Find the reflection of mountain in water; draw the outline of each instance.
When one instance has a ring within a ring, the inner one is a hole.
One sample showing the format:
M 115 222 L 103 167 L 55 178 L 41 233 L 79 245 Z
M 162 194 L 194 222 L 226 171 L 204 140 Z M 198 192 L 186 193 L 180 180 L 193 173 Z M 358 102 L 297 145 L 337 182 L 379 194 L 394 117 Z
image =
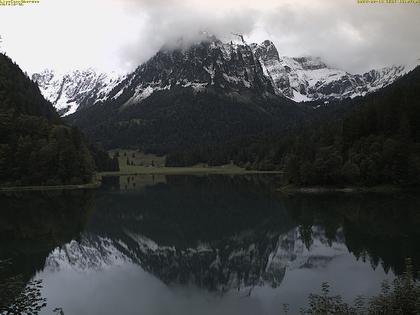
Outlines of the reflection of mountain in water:
M 95 269 L 129 261 L 139 265 L 168 284 L 181 284 L 190 283 L 213 290 L 223 290 L 267 284 L 277 288 L 288 269 L 300 268 L 324 269 L 335 257 L 351 251 L 358 258 L 370 257 L 373 267 L 381 263 L 387 271 L 391 266 L 396 272 L 406 256 L 416 257 L 417 245 L 411 244 L 396 257 L 386 254 L 403 244 L 406 231 L 414 238 L 419 233 L 409 227 L 417 220 L 411 217 L 417 206 L 417 199 L 404 198 L 404 212 L 399 207 L 402 201 L 400 197 L 339 195 L 331 196 L 301 196 L 289 197 L 279 196 L 269 191 L 268 187 L 273 187 L 272 179 L 258 178 L 214 176 L 206 177 L 190 177 L 176 176 L 161 180 L 155 185 L 147 184 L 135 191 L 116 190 L 117 184 L 111 192 L 97 194 L 97 211 L 80 242 L 74 242 L 54 251 L 48 260 L 48 266 L 57 268 L 68 266 L 80 270 Z M 405 222 L 410 216 L 413 222 Z
M 29 279 L 35 272 L 46 268 L 52 271 L 69 268 L 81 271 L 100 270 L 128 262 L 136 264 L 168 284 L 191 284 L 221 292 L 231 289 L 247 290 L 262 285 L 279 286 L 287 272 L 296 268 L 319 269 L 325 268 L 339 256 L 351 252 L 356 258 L 368 259 L 374 268 L 379 264 L 399 274 L 403 269 L 404 258 L 412 257 L 415 268 L 420 271 L 419 197 L 409 195 L 309 195 L 281 196 L 269 189 L 275 187 L 277 179 L 271 176 L 181 176 L 130 178 L 131 188 L 124 189 L 128 178 L 108 179 L 95 198 L 95 211 L 88 211 L 92 206 L 92 194 L 71 195 L 9 196 L 1 201 L 8 211 L 0 213 L 0 260 L 10 258 L 17 262 L 9 272 L 14 273 L 25 271 Z
M 342 241 L 329 244 L 323 231 L 317 227 L 313 227 L 314 239 L 309 250 L 300 236 L 298 228 L 294 228 L 283 234 L 268 234 L 261 238 L 251 233 L 247 233 L 233 237 L 217 244 L 200 244 L 196 247 L 180 249 L 173 246 L 160 246 L 152 240 L 144 236 L 126 230 L 124 239 L 114 240 L 90 234 L 84 235 L 79 242 L 73 241 L 53 251 L 47 259 L 46 267 L 50 270 L 57 270 L 61 268 L 70 268 L 81 271 L 100 270 L 115 265 L 127 262 L 132 262 L 138 264 L 145 270 L 157 276 L 168 284 L 177 283 L 198 285 L 209 289 L 222 291 L 235 288 L 240 289 L 267 284 L 273 287 L 279 286 L 287 269 L 304 268 L 323 268 L 336 257 L 348 252 Z

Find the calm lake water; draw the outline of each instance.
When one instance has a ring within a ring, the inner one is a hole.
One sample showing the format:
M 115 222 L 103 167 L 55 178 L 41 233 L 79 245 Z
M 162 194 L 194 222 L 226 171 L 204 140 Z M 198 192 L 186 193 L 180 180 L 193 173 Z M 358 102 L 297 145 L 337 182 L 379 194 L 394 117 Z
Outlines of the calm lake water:
M 404 270 L 404 258 L 411 257 L 416 268 L 420 271 L 420 198 L 411 194 L 357 194 L 283 195 L 272 191 L 279 179 L 272 175 L 236 176 L 213 175 L 209 176 L 128 176 L 106 178 L 102 187 L 96 191 L 32 192 L 0 194 L 0 283 L 4 285 L 19 278 L 17 293 L 32 280 L 41 280 L 40 294 L 47 304 L 40 313 L 53 315 L 53 309 L 60 306 L 66 315 L 77 314 L 282 314 L 284 302 L 290 305 L 290 314 L 296 314 L 307 302 L 308 294 L 320 292 L 322 282 L 329 282 L 333 293 L 341 294 L 347 302 L 362 294 L 368 296 L 378 293 L 383 280 L 393 278 Z

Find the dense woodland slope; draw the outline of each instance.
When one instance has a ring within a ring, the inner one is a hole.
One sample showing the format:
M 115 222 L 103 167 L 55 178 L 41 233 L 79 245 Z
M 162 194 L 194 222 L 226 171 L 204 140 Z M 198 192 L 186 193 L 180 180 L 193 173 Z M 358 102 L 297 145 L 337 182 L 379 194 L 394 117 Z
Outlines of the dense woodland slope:
M 288 173 L 291 182 L 304 185 L 319 184 L 337 184 L 346 183 L 355 184 L 360 183 L 369 185 L 384 184 L 415 185 L 420 183 L 420 67 L 392 85 L 376 93 L 337 105 L 351 108 L 350 112 L 344 114 L 342 118 L 331 120 L 327 118 L 317 129 L 305 128 L 291 141 L 284 155 L 285 168 Z
M 273 134 L 268 132 L 238 141 L 233 141 L 217 146 L 198 146 L 191 150 L 180 150 L 169 155 L 167 159 L 168 165 L 187 165 L 203 162 L 214 164 L 221 164 L 233 161 L 237 164 L 254 169 L 280 169 L 286 171 L 289 181 L 298 185 L 353 184 L 375 185 L 381 184 L 417 185 L 420 181 L 420 68 L 417 68 L 390 86 L 368 96 L 331 103 L 324 108 L 319 108 L 317 114 L 313 116 L 311 122 L 282 134 Z
M 229 139 L 252 136 L 267 130 L 283 130 L 304 118 L 306 111 L 294 102 L 279 93 L 270 78 L 266 76 L 263 66 L 254 53 L 252 47 L 244 43 L 236 44 L 225 44 L 215 38 L 210 38 L 186 48 L 169 49 L 163 48 L 150 59 L 124 78 L 119 84 L 112 89 L 104 101 L 85 106 L 68 117 L 68 121 L 79 127 L 90 140 L 101 144 L 108 149 L 114 149 L 119 147 L 140 149 L 146 151 L 165 154 L 178 150 L 190 149 L 198 144 L 203 145 L 213 145 L 222 143 Z
M 43 98 L 36 83 L 30 80 L 11 59 L 0 53 L 0 185 L 38 185 L 77 184 L 89 182 L 96 168 L 95 158 L 99 167 L 116 167 L 98 150 L 91 150 L 83 138 L 82 134 L 74 127 L 69 127 L 63 123 L 50 103 Z
M 420 67 L 406 74 L 409 68 L 397 73 L 390 70 L 380 74 L 376 72 L 362 80 L 378 80 L 384 83 L 373 89 L 364 89 L 351 96 L 364 95 L 353 98 L 344 98 L 349 94 L 338 92 L 341 98 L 313 98 L 317 101 L 302 103 L 294 102 L 280 93 L 273 77 L 279 79 L 279 57 L 275 47 L 268 42 L 255 46 L 244 44 L 224 44 L 215 38 L 192 45 L 188 49 L 162 50 L 126 77 L 110 91 L 109 97 L 104 102 L 97 102 L 78 111 L 66 119 L 81 129 L 90 140 L 108 149 L 129 148 L 167 156 L 166 162 L 168 166 L 188 166 L 200 163 L 219 165 L 233 162 L 247 168 L 265 170 L 285 170 L 290 182 L 298 185 L 355 184 L 369 185 L 386 184 L 409 185 L 418 184 L 420 176 L 419 123 L 420 119 L 419 102 Z M 307 59 L 301 60 L 312 74 L 316 71 L 322 71 L 326 66 Z M 267 76 L 268 67 L 272 76 Z
M 138 148 L 148 152 L 166 154 L 179 150 L 195 148 L 199 145 L 210 146 L 225 143 L 227 139 L 236 139 L 255 135 L 267 130 L 283 130 L 304 118 L 306 111 L 296 104 L 286 99 L 270 96 L 264 98 L 254 94 L 229 96 L 215 89 L 197 93 L 191 88 L 177 88 L 166 91 L 159 91 L 154 93 L 140 104 L 126 107 L 121 109 L 121 101 L 110 101 L 106 104 L 98 104 L 77 113 L 69 118 L 92 140 L 99 143 L 106 148 Z

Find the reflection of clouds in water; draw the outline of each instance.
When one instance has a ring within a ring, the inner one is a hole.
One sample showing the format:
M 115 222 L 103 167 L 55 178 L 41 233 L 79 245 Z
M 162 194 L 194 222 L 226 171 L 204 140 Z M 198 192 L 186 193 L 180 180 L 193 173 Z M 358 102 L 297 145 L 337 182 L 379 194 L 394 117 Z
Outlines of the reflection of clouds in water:
M 312 227 L 312 245 L 308 248 L 301 236 L 299 228 L 295 228 L 286 233 L 262 237 L 253 234 L 238 236 L 215 243 L 199 243 L 195 248 L 177 248 L 173 246 L 161 246 L 153 240 L 124 228 L 123 235 L 115 239 L 87 233 L 83 234 L 80 241 L 73 241 L 54 250 L 46 260 L 45 270 L 56 271 L 70 269 L 81 272 L 87 272 L 104 270 L 116 265 L 120 265 L 130 262 L 136 263 L 168 284 L 180 284 L 191 283 L 212 290 L 224 293 L 232 289 L 247 292 L 253 287 L 266 285 L 276 287 L 280 286 L 286 272 L 293 269 L 306 268 L 319 270 L 326 268 L 333 259 L 348 252 L 341 235 L 337 234 L 337 238 L 342 240 L 329 242 L 321 227 Z
M 260 177 L 249 183 L 246 177 L 167 177 L 166 184 L 159 183 L 134 192 L 109 191 L 104 188 L 97 193 L 96 208 L 86 228 L 70 230 L 51 244 L 41 246 L 50 227 L 54 227 L 55 235 L 61 235 L 71 226 L 83 226 L 86 209 L 79 202 L 83 196 L 77 195 L 71 201 L 60 195 L 58 200 L 78 210 L 74 212 L 69 209 L 46 211 L 43 203 L 29 215 L 27 208 L 35 199 L 29 199 L 22 203 L 14 199 L 8 201 L 11 217 L 4 216 L 3 221 L 22 227 L 22 231 L 30 231 L 39 218 L 51 223 L 40 229 L 43 241 L 34 241 L 43 251 L 35 256 L 33 251 L 28 251 L 27 242 L 13 244 L 13 253 L 21 251 L 22 271 L 30 262 L 34 271 L 45 269 L 35 277 L 44 281 L 43 295 L 48 298 L 48 309 L 63 306 L 65 314 L 131 314 L 135 313 L 168 314 L 280 314 L 283 303 L 290 303 L 292 309 L 305 303 L 310 292 L 318 293 L 322 282 L 330 281 L 333 291 L 350 300 L 360 294 L 370 295 L 376 293 L 382 279 L 394 277 L 392 273 L 385 274 L 382 265 L 397 271 L 398 260 L 410 253 L 418 253 L 417 244 L 405 243 L 409 239 L 418 239 L 418 197 L 351 195 L 346 194 L 282 197 L 268 193 L 266 189 L 272 182 Z M 366 262 L 357 261 L 355 257 L 366 257 Z
M 270 306 L 272 311 L 281 310 L 283 303 L 289 303 L 291 314 L 298 313 L 301 306 L 304 306 L 310 293 L 316 293 L 320 292 L 321 284 L 326 281 L 330 283 L 333 294 L 337 293 L 342 295 L 345 301 L 351 302 L 359 295 L 371 296 L 380 291 L 381 282 L 385 279 L 393 279 L 394 275 L 392 273 L 386 274 L 381 266 L 374 271 L 369 264 L 361 261 L 357 261 L 352 254 L 346 253 L 335 258 L 329 263 L 327 268 L 316 269 L 304 268 L 296 269 L 287 271 L 285 276 L 281 285 L 277 290 L 273 290 L 267 287 L 262 287 L 255 291 L 255 296 L 274 302 Z
M 382 268 L 377 268 L 374 272 L 369 265 L 362 262 L 356 262 L 352 254 L 346 254 L 334 259 L 325 270 L 295 269 L 287 272 L 282 284 L 277 290 L 267 286 L 254 288 L 250 297 L 244 297 L 243 292 L 231 291 L 223 296 L 192 286 L 167 286 L 151 274 L 147 273 L 136 265 L 128 263 L 120 266 L 111 267 L 105 272 L 82 273 L 67 269 L 57 273 L 43 272 L 39 273 L 36 277 L 44 279 L 44 286 L 43 293 L 48 299 L 48 304 L 51 308 L 56 305 L 62 306 L 66 314 L 183 314 L 227 314 L 231 315 L 272 314 L 279 314 L 283 303 L 289 303 L 294 313 L 296 305 L 303 306 L 309 293 L 319 291 L 320 285 L 323 281 L 329 281 L 334 292 L 343 294 L 345 299 L 351 300 L 359 294 L 371 295 L 379 291 L 381 281 L 385 278 L 391 278 L 391 275 L 386 276 Z M 49 314 L 46 310 L 43 314 Z
M 195 287 L 184 288 L 178 287 L 168 287 L 157 279 L 133 264 L 127 264 L 119 267 L 113 267 L 104 272 L 84 274 L 70 270 L 66 270 L 59 273 L 42 273 L 37 276 L 44 278 L 45 284 L 44 293 L 48 298 L 49 306 L 58 305 L 62 306 L 66 314 L 189 314 L 233 314 L 237 311 L 241 314 L 254 314 L 261 313 L 258 299 L 243 299 L 234 294 L 223 298 Z
M 250 252 L 262 244 L 255 243 L 239 244 L 236 248 L 229 245 L 233 250 L 228 254 L 233 263 L 219 258 L 219 270 L 227 270 L 230 276 L 229 283 L 220 285 L 219 289 L 231 288 L 222 293 L 196 287 L 201 284 L 199 272 L 207 273 L 217 258 L 208 255 L 212 247 L 203 247 L 186 249 L 179 255 L 174 247 L 161 246 L 149 239 L 129 233 L 130 239 L 137 244 L 126 244 L 121 239 L 115 240 L 96 238 L 91 235 L 81 240 L 80 244 L 73 242 L 54 252 L 47 259 L 47 268 L 37 276 L 45 280 L 45 294 L 52 305 L 62 305 L 67 314 L 88 314 L 92 313 L 111 314 L 132 314 L 134 309 L 143 314 L 276 314 L 282 309 L 282 303 L 290 303 L 292 312 L 299 310 L 298 306 L 303 306 L 309 294 L 318 291 L 322 282 L 327 281 L 331 283 L 334 291 L 351 300 L 360 294 L 371 295 L 377 292 L 383 278 L 393 278 L 392 274 L 386 275 L 381 267 L 373 271 L 369 264 L 355 259 L 348 251 L 341 236 L 337 236 L 338 241 L 328 242 L 322 229 L 313 227 L 313 243 L 308 250 L 300 236 L 299 229 L 295 228 L 277 237 L 278 241 L 271 253 L 250 260 Z M 251 263 L 261 263 L 255 269 L 260 271 L 254 284 L 242 283 L 238 291 L 234 272 L 246 271 L 247 264 L 241 265 L 247 260 Z M 182 272 L 190 273 L 190 279 L 200 282 L 181 285 L 176 280 L 185 277 Z M 160 279 L 169 272 L 175 273 L 168 278 L 174 280 L 168 285 L 164 284 L 169 279 Z M 194 266 L 194 259 L 201 262 L 199 266 Z M 122 252 L 131 253 L 132 257 L 127 257 Z

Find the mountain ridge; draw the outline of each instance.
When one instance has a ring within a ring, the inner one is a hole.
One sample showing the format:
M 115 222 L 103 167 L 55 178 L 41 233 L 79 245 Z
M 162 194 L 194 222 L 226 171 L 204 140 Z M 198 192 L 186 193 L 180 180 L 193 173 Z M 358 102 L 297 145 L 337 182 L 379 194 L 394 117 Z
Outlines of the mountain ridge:
M 420 64 L 420 60 L 408 65 L 392 66 L 373 70 L 360 74 L 354 74 L 329 66 L 318 57 L 293 57 L 281 56 L 273 43 L 267 39 L 260 44 L 252 43 L 224 43 L 213 36 L 209 37 L 186 48 L 173 49 L 163 48 L 147 61 L 128 74 L 120 76 L 114 73 L 101 73 L 93 69 L 77 70 L 62 74 L 58 74 L 50 70 L 33 74 L 31 79 L 37 82 L 43 95 L 54 104 L 60 115 L 65 116 L 95 104 L 118 98 L 126 93 L 124 105 L 140 103 L 156 91 L 167 90 L 176 86 L 184 88 L 192 87 L 195 91 L 200 92 L 207 88 L 213 88 L 241 94 L 251 90 L 262 95 L 267 93 L 288 98 L 296 102 L 320 100 L 330 101 L 350 97 L 362 96 L 387 86 Z
M 271 41 L 267 40 L 260 44 L 251 44 L 257 57 L 263 65 L 276 86 L 284 96 L 298 102 L 302 101 L 329 100 L 343 99 L 348 97 L 353 98 L 357 96 L 363 96 L 386 86 L 408 73 L 420 64 L 420 59 L 413 63 L 405 65 L 395 65 L 378 69 L 373 69 L 363 73 L 352 73 L 329 66 L 318 57 L 294 57 L 280 56 L 274 44 Z

